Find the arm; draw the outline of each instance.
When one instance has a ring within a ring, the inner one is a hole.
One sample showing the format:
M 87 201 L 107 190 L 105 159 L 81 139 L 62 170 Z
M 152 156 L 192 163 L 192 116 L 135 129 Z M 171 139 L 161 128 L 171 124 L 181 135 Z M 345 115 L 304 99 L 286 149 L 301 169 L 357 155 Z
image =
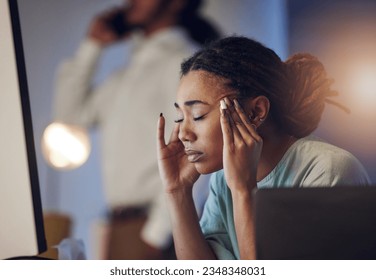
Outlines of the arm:
M 88 100 L 93 96 L 93 91 L 91 88 L 92 80 L 94 75 L 101 51 L 101 47 L 94 41 L 86 39 L 80 46 L 74 57 L 64 62 L 60 67 L 57 73 L 55 88 L 55 94 L 54 107 L 55 119 L 65 122 L 82 125 L 87 125 L 92 122 L 86 111 L 90 110 L 88 107 Z
M 253 214 L 252 203 L 252 197 L 250 192 L 242 193 L 232 192 L 234 209 L 234 221 L 236 230 L 236 234 L 238 242 L 240 257 L 242 259 L 256 259 L 254 232 Z
M 256 178 L 258 161 L 260 157 L 262 148 L 262 139 L 258 134 L 247 116 L 235 100 L 234 105 L 227 97 L 226 99 L 227 109 L 221 110 L 221 124 L 223 135 L 224 144 L 223 153 L 223 161 L 225 177 L 232 194 L 233 204 L 234 221 L 239 250 L 241 259 L 255 259 L 256 255 L 255 248 L 252 201 L 252 190 L 257 187 Z
M 109 81 L 97 89 L 92 90 L 92 82 L 102 50 L 106 46 L 119 40 L 109 28 L 105 21 L 115 12 L 112 11 L 101 14 L 94 18 L 90 25 L 87 36 L 80 46 L 75 55 L 70 59 L 65 61 L 59 68 L 56 79 L 55 88 L 56 96 L 54 102 L 55 119 L 65 122 L 81 125 L 89 125 L 95 122 L 97 111 L 103 105 L 103 101 L 108 98 L 108 92 L 112 92 L 111 86 L 114 81 Z
M 178 259 L 216 259 L 201 231 L 192 196 L 192 189 L 194 182 L 198 179 L 199 175 L 193 164 L 189 163 L 184 152 L 184 147 L 178 138 L 179 124 L 176 124 L 171 136 L 169 143 L 165 145 L 164 134 L 165 121 L 163 116 L 161 116 L 158 125 L 158 162 L 161 179 L 165 187 L 166 198 L 171 220 L 176 253 Z
M 169 209 L 173 232 L 174 241 L 176 253 L 178 259 L 216 259 L 216 258 L 209 245 L 202 234 L 197 215 L 193 201 L 191 189 L 184 189 L 181 191 L 167 194 L 167 200 Z

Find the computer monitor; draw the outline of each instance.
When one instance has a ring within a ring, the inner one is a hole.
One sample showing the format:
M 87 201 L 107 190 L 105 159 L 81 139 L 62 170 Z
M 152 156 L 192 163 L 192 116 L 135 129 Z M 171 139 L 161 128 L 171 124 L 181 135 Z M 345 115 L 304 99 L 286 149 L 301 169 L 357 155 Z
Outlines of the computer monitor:
M 310 188 L 295 188 L 261 189 L 256 191 L 254 195 L 256 254 L 257 259 L 312 259 L 316 260 L 339 259 L 376 259 L 376 187 L 314 187 Z
M 17 4 L 17 0 L 0 0 L 0 129 L 1 133 L 0 140 L 0 259 L 28 256 L 33 256 L 46 250 L 46 244 L 43 226 L 43 220 L 36 161 L 27 82 Z

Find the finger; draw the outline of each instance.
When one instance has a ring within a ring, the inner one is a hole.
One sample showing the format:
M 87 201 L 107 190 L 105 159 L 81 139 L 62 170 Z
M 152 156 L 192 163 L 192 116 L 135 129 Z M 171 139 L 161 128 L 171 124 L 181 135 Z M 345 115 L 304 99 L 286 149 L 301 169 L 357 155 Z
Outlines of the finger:
M 235 124 L 239 123 L 243 123 L 242 122 L 237 113 L 233 101 L 232 101 L 227 97 L 224 99 L 226 100 L 226 104 L 228 104 L 229 110 L 231 114 L 233 120 Z
M 180 141 L 178 137 L 180 126 L 180 124 L 178 123 L 176 123 L 170 136 L 169 143 L 176 142 L 176 141 Z
M 233 133 L 234 143 L 236 144 L 240 142 L 244 142 L 243 139 L 243 138 L 239 130 L 240 125 L 241 127 L 241 122 L 238 116 L 234 120 L 234 111 L 236 115 L 236 113 L 233 105 L 231 101 L 226 97 L 225 100 L 226 104 L 229 109 L 228 114 L 229 122 Z
M 258 141 L 262 139 L 261 138 L 259 134 L 257 133 L 256 129 L 257 129 L 256 125 L 253 124 L 248 116 L 240 105 L 238 101 L 235 99 L 234 98 L 235 109 L 244 126 L 247 130 L 251 137 Z
M 166 147 L 164 135 L 165 127 L 165 120 L 162 113 L 161 113 L 159 118 L 158 121 L 157 138 L 157 146 L 158 150 L 160 150 Z
M 229 124 L 229 119 L 227 115 L 228 114 L 227 109 L 222 109 L 221 107 L 221 112 L 220 121 L 223 137 L 224 146 L 229 146 L 233 145 L 233 134 L 230 123 Z
M 236 116 L 236 120 L 234 120 L 234 122 L 238 129 L 241 135 L 244 140 L 248 140 L 251 138 L 253 138 L 252 135 L 247 127 L 247 123 L 248 121 L 249 125 L 251 124 L 249 118 L 245 116 L 245 113 L 242 113 L 240 112 L 241 108 L 239 104 L 235 98 L 234 101 L 234 111 L 233 116 Z

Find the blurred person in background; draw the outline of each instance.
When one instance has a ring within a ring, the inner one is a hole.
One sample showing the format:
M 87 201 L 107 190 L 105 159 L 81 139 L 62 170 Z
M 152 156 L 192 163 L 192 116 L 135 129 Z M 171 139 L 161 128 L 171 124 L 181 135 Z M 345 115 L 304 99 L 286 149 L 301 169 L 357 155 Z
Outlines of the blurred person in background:
M 179 70 L 181 61 L 206 42 L 218 38 L 219 34 L 211 24 L 198 15 L 202 0 L 129 0 L 121 7 L 102 13 L 92 20 L 86 36 L 73 57 L 62 64 L 57 75 L 55 105 L 54 103 L 55 121 L 92 128 L 100 128 L 102 164 L 106 200 L 110 209 L 108 248 L 105 258 L 116 259 L 148 259 L 171 258 L 170 254 L 165 254 L 171 243 L 171 228 L 165 207 L 162 186 L 158 173 L 155 142 L 155 119 L 162 111 L 172 119 L 175 113 L 170 104 L 174 100 L 179 81 Z M 126 67 L 115 72 L 102 84 L 94 89 L 92 84 L 99 60 L 105 48 L 123 40 L 132 41 L 132 51 L 130 61 Z M 166 129 L 173 128 L 170 123 Z

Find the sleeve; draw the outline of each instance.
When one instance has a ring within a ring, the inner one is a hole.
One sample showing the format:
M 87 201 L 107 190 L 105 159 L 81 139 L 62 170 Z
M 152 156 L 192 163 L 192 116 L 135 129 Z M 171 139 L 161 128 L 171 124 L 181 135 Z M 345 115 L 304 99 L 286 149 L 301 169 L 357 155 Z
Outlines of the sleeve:
M 214 253 L 218 259 L 225 259 L 232 260 L 236 259 L 233 251 L 231 242 L 228 231 L 227 231 L 224 220 L 225 213 L 223 213 L 225 207 L 224 202 L 220 197 L 220 191 L 218 183 L 218 172 L 212 175 L 210 182 L 210 190 L 209 194 L 208 199 L 205 205 L 203 215 L 200 221 L 200 225 L 204 236 L 207 241 L 211 247 Z
M 370 180 L 366 171 L 362 164 L 351 153 L 346 152 L 334 155 L 333 157 L 328 157 L 323 160 L 323 159 L 318 160 L 312 169 L 309 174 L 305 179 L 303 183 L 304 186 L 366 186 L 370 184 Z
M 76 53 L 72 58 L 65 61 L 61 64 L 57 72 L 55 84 L 55 97 L 53 106 L 54 120 L 88 127 L 98 121 L 99 110 L 104 108 L 105 101 L 109 99 L 108 96 L 115 84 L 114 82 L 115 76 L 111 77 L 102 85 L 97 88 L 93 89 L 92 84 L 93 79 L 102 50 L 98 44 L 92 40 L 86 39 L 81 44 Z

